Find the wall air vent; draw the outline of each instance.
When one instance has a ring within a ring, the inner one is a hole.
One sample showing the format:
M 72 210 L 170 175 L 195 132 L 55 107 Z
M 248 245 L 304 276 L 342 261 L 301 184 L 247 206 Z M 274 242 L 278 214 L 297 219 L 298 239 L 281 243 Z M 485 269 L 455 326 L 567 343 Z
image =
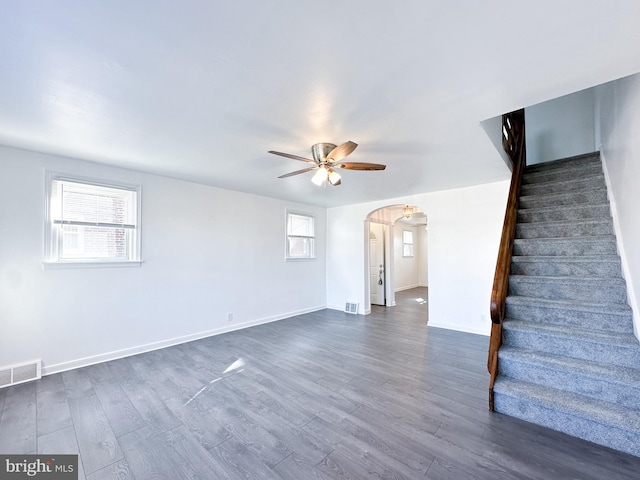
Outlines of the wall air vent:
M 40 379 L 41 377 L 41 359 L 33 361 L 0 368 L 0 388 L 2 388 L 30 381 Z
M 357 316 L 358 310 L 358 303 L 354 302 L 351 302 L 347 301 L 345 307 L 345 312 L 351 314 L 356 314 Z

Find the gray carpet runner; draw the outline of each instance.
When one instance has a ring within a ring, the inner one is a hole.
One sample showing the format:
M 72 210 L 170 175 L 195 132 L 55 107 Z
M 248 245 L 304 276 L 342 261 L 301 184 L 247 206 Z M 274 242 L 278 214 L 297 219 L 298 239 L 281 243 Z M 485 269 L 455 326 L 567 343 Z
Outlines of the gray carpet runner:
M 627 293 L 618 254 L 602 167 L 598 152 L 527 167 L 523 177 L 507 302 L 507 317 L 503 325 L 503 345 L 499 352 L 499 374 L 494 387 L 495 411 L 513 416 L 640 457 L 640 344 L 633 334 L 632 312 L 627 302 Z

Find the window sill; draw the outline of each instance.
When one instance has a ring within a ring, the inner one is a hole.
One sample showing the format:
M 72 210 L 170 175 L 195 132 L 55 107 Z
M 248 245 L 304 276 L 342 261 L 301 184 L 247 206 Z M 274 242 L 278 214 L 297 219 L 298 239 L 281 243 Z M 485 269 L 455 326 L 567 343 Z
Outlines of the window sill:
M 285 261 L 288 262 L 294 262 L 307 261 L 311 261 L 316 260 L 316 257 L 285 257 Z
M 43 270 L 66 269 L 91 268 L 111 268 L 134 267 L 140 267 L 143 262 L 141 261 L 96 261 L 76 262 L 72 261 L 58 262 L 51 262 L 43 261 L 42 266 Z

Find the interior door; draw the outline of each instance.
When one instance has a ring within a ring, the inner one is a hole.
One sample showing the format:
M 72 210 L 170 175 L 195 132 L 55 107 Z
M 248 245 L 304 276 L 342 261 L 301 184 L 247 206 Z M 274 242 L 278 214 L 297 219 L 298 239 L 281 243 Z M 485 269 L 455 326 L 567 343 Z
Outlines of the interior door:
M 370 301 L 372 305 L 385 305 L 385 288 L 384 281 L 385 277 L 384 232 L 384 225 L 382 224 L 371 222 L 369 236 L 369 249 L 370 255 L 369 259 L 370 277 Z

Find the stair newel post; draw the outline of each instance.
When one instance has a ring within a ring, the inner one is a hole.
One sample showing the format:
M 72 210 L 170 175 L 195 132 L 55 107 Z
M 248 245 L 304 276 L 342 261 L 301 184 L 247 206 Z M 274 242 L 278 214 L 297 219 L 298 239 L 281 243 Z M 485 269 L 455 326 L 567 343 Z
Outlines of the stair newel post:
M 518 200 L 520 192 L 520 187 L 526 161 L 525 130 L 525 119 L 524 108 L 504 115 L 502 119 L 502 144 L 513 165 L 511 181 L 493 284 L 490 306 L 492 325 L 487 364 L 490 376 L 489 395 L 489 410 L 494 411 L 494 398 L 493 389 L 498 370 L 498 351 L 502 343 L 502 323 L 506 314 L 506 299 L 508 292 L 510 267 L 517 220 Z

